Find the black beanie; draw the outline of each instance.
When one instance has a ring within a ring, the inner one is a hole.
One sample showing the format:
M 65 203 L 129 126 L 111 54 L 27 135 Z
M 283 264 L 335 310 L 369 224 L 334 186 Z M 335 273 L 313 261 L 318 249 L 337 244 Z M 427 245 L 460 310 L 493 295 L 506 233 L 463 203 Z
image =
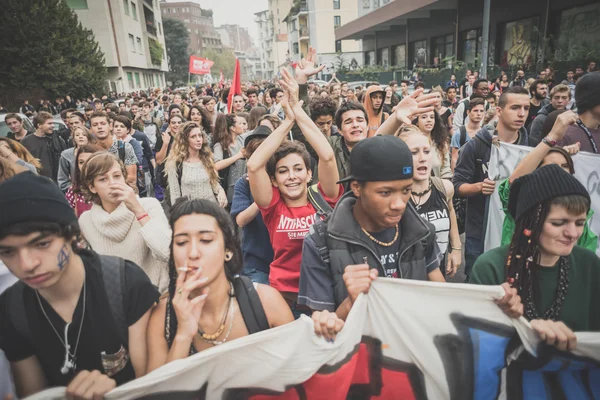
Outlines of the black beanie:
M 77 221 L 77 217 L 62 192 L 55 183 L 48 178 L 36 175 L 31 172 L 24 172 L 16 175 L 0 184 L 0 227 L 4 228 L 18 223 L 39 221 L 52 222 L 69 225 Z
M 580 114 L 592 109 L 598 105 L 600 105 L 600 72 L 593 72 L 586 74 L 577 81 L 575 92 L 577 111 Z
M 582 184 L 574 177 L 555 164 L 545 166 L 541 167 L 529 174 L 523 176 L 514 181 L 510 188 L 509 202 L 508 207 L 510 213 L 516 221 L 539 204 L 557 197 L 569 195 L 579 195 L 585 197 L 591 205 L 590 197 L 588 192 Z

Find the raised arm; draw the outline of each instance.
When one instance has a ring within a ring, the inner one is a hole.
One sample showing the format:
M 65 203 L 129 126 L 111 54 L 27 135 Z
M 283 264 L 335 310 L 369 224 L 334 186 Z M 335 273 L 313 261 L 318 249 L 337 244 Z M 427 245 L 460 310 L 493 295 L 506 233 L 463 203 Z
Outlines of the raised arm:
M 298 101 L 298 84 L 287 70 L 283 68 L 281 85 L 287 93 L 290 103 L 293 107 L 293 111 L 298 125 L 307 140 L 317 153 L 319 161 L 318 162 L 319 178 L 323 192 L 328 198 L 337 198 L 339 194 L 339 188 L 337 183 L 339 180 L 339 174 L 334 153 L 326 138 L 307 114 L 302 107 L 302 103 Z
M 394 135 L 403 124 L 410 125 L 411 123 L 411 118 L 420 114 L 432 111 L 434 109 L 433 105 L 436 101 L 436 94 L 431 94 L 423 95 L 423 89 L 418 89 L 409 96 L 406 97 L 396 106 L 395 111 L 379 128 L 376 133 L 376 135 Z
M 268 136 L 260 145 L 252 155 L 247 164 L 248 176 L 250 183 L 251 192 L 256 204 L 260 207 L 268 207 L 272 199 L 272 185 L 271 180 L 265 168 L 268 161 L 277 150 L 289 132 L 295 121 L 295 117 L 285 99 L 282 103 L 286 112 L 286 119 L 282 121 L 279 127 Z
M 545 143 L 541 142 L 521 160 L 509 178 L 509 183 L 511 184 L 518 178 L 534 171 L 552 148 Z M 552 141 L 559 142 L 564 136 L 568 127 L 576 122 L 577 118 L 577 114 L 572 111 L 566 111 L 558 116 L 552 129 L 546 137 L 548 141 Z

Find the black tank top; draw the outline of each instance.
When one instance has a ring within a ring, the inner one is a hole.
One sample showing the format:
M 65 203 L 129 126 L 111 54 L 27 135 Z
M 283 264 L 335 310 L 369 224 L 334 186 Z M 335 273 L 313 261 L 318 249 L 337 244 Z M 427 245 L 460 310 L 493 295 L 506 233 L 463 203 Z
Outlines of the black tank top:
M 450 223 L 448 207 L 444 195 L 432 184 L 432 191 L 427 201 L 417 207 L 413 201 L 413 204 L 422 218 L 435 226 L 436 236 L 436 240 L 442 254 L 445 254 L 448 246 L 449 239 Z

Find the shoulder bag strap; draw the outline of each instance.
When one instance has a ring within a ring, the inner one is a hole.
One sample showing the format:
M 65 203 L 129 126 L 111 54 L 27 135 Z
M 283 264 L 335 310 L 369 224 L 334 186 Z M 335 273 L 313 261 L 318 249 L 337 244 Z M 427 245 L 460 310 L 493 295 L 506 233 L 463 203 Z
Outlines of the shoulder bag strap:
M 117 328 L 117 332 L 124 346 L 128 348 L 128 327 L 125 314 L 124 292 L 125 286 L 125 260 L 118 257 L 102 255 L 100 259 L 101 264 L 103 281 L 110 308 Z
M 250 335 L 261 331 L 268 330 L 270 326 L 258 294 L 252 281 L 248 277 L 239 275 L 233 278 L 233 284 L 236 298 L 237 298 L 239 307 L 247 329 Z

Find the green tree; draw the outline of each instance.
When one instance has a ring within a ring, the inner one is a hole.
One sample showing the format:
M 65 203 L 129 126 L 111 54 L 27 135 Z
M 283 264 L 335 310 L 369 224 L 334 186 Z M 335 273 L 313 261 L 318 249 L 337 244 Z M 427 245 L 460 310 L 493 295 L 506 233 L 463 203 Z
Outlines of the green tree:
M 91 31 L 82 27 L 74 11 L 69 8 L 64 0 L 4 0 L 2 4 L 3 21 L 0 25 L 0 37 L 4 38 L 0 45 L 0 92 L 6 95 L 13 93 L 15 97 L 23 98 L 26 93 L 45 91 L 46 96 L 69 95 L 79 97 L 89 96 L 91 92 L 102 92 L 107 76 L 107 71 L 104 65 L 104 57 Z
M 233 76 L 233 74 L 235 67 L 235 61 L 236 59 L 233 50 L 229 49 L 223 49 L 220 53 L 214 49 L 208 49 L 202 52 L 202 57 L 203 57 L 214 62 L 213 66 L 211 68 L 211 75 L 219 77 L 219 71 L 222 70 L 225 78 L 230 80 Z
M 183 22 L 175 19 L 163 19 L 163 28 L 165 39 L 165 43 L 167 50 L 167 55 L 169 66 L 169 71 L 167 74 L 167 80 L 171 81 L 172 85 L 179 86 L 188 82 L 189 62 L 190 53 L 189 52 L 190 39 L 189 34 Z

